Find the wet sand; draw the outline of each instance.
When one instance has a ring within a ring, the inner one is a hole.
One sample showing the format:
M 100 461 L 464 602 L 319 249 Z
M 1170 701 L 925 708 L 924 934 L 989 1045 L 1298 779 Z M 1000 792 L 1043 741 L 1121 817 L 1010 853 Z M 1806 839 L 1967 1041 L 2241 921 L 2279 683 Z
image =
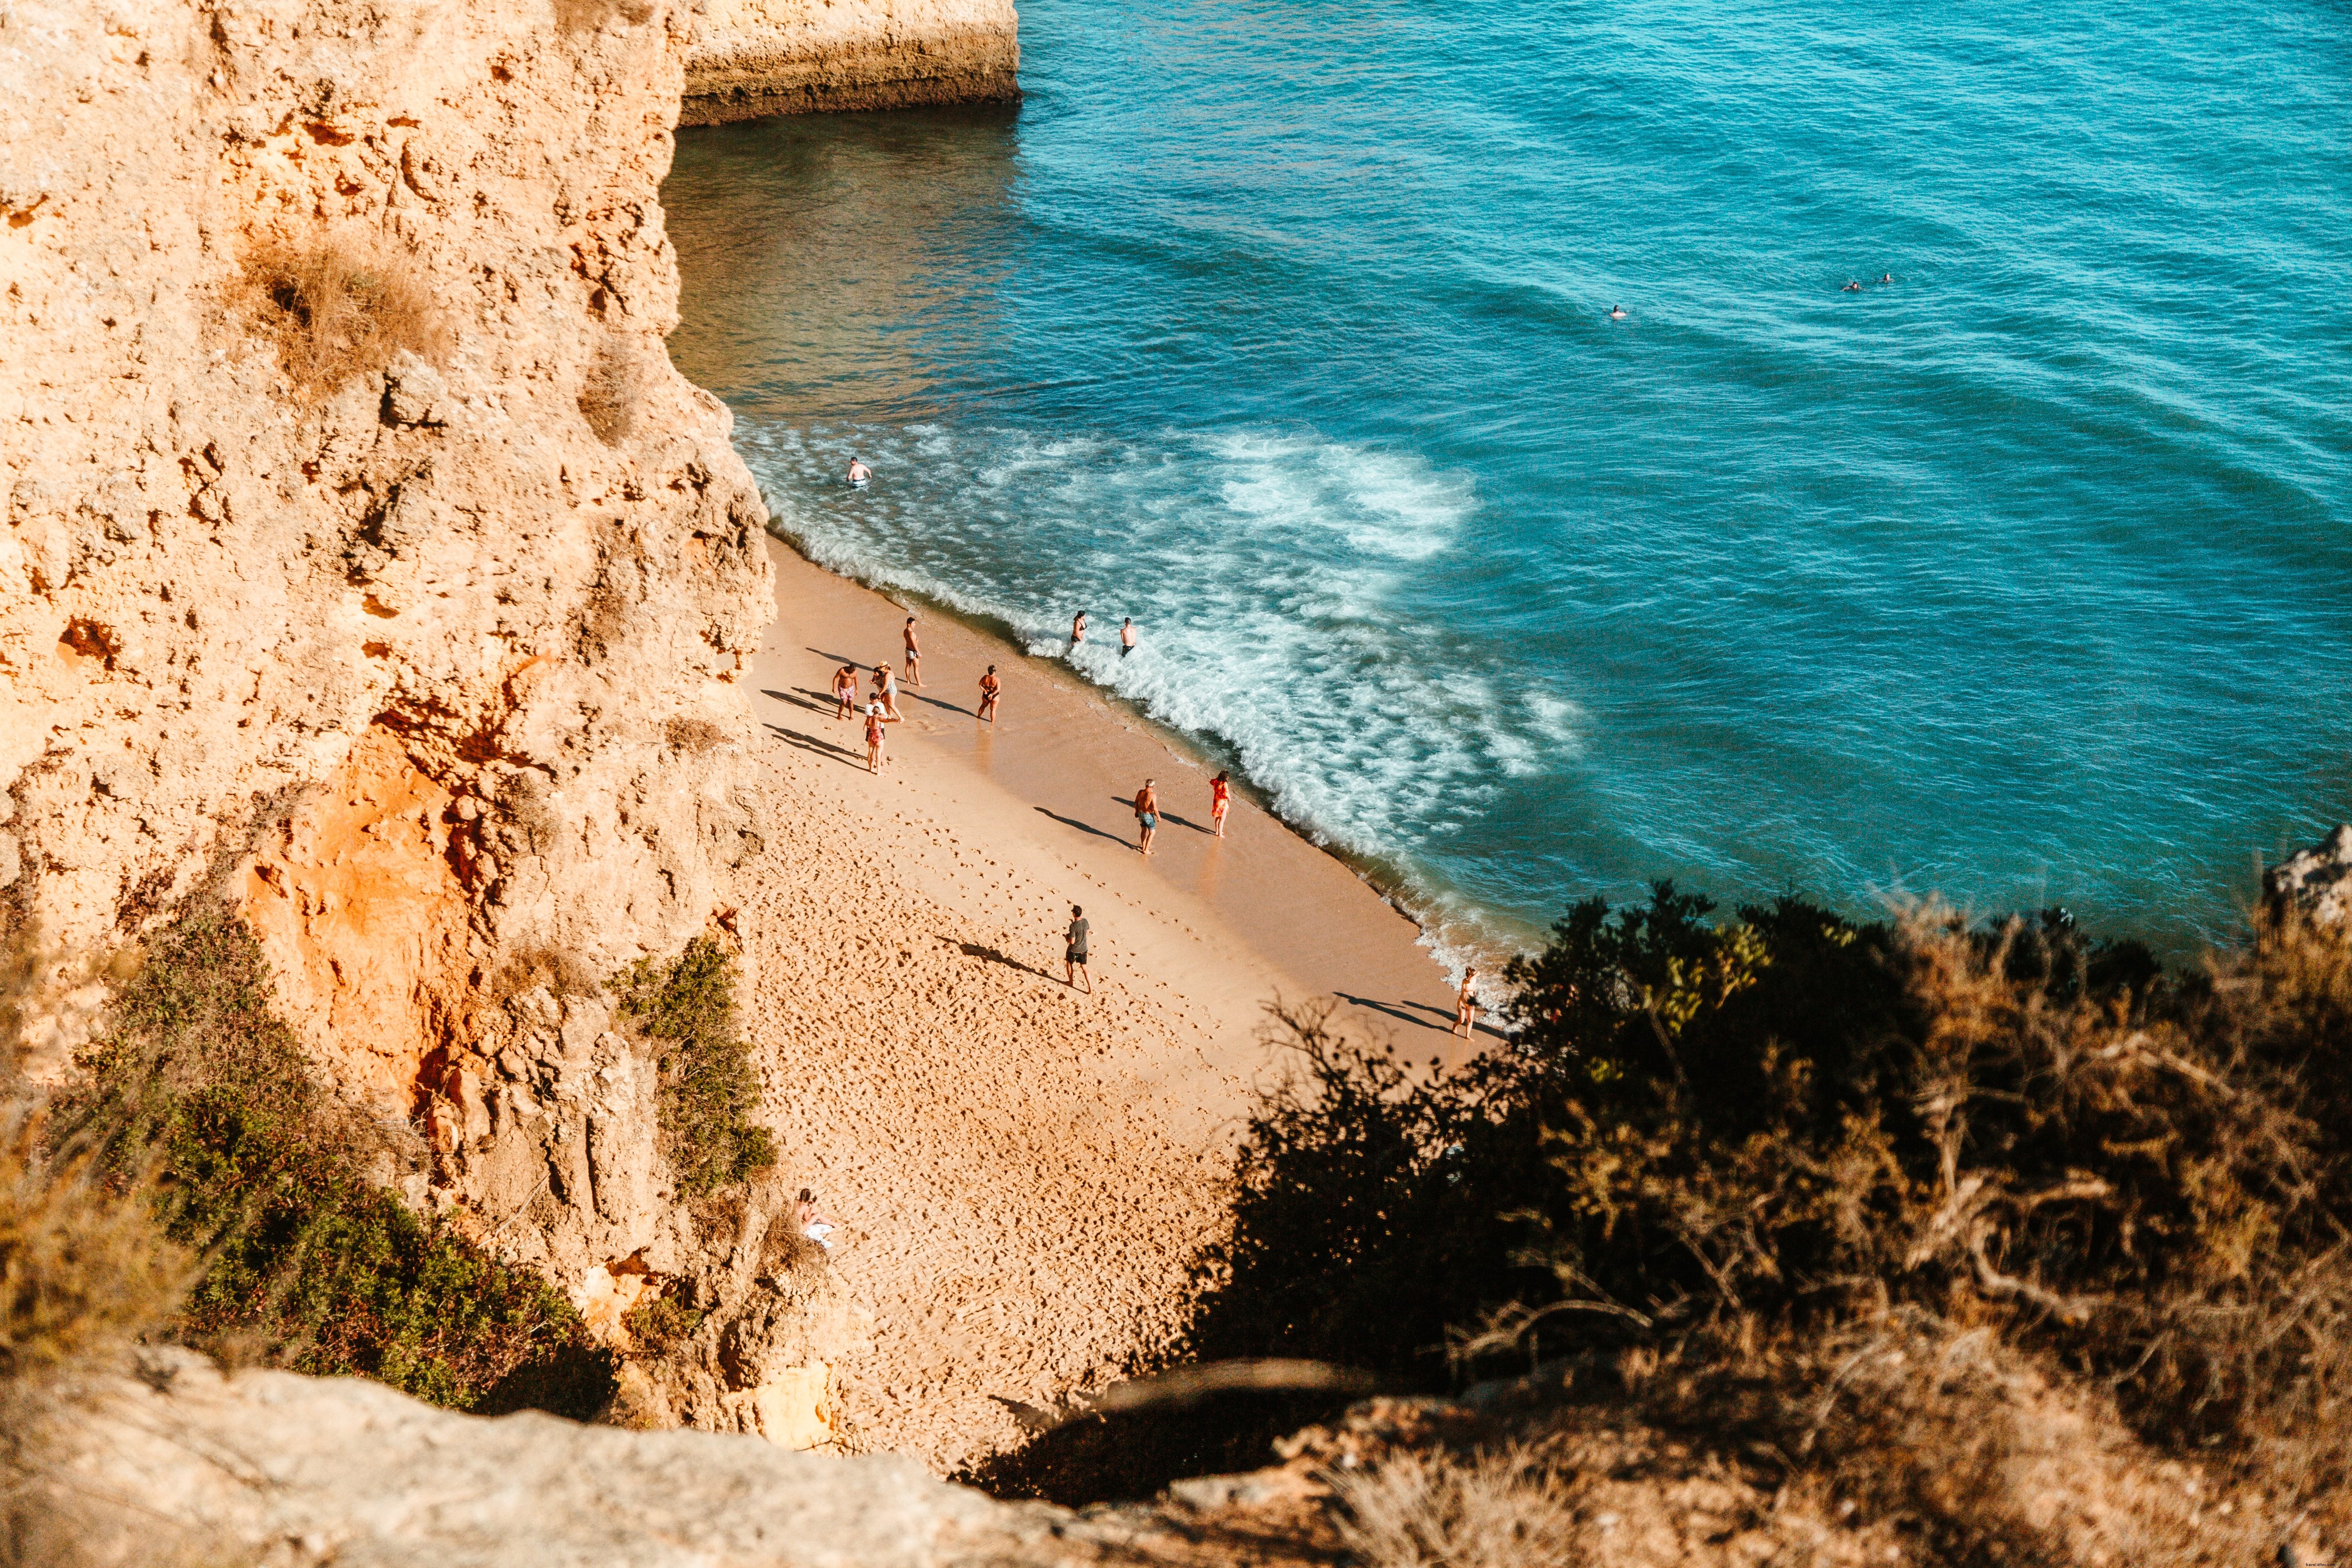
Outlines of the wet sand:
M 1268 1001 L 1336 997 L 1347 1026 L 1392 1039 L 1410 1058 L 1449 1055 L 1450 994 L 1413 927 L 1343 865 L 1237 797 L 1223 843 L 1208 835 L 1206 773 L 1050 661 L 1029 658 L 975 630 L 922 614 L 925 687 L 904 690 L 883 776 L 866 773 L 860 721 L 835 721 L 829 678 L 839 663 L 897 659 L 904 610 L 774 544 L 779 610 L 752 668 L 767 843 L 746 899 L 754 1036 L 770 1079 L 785 1179 L 814 1187 L 846 1231 L 837 1267 L 870 1320 L 871 1345 L 847 1366 L 845 1408 L 868 1447 L 900 1449 L 945 1472 L 1022 1437 L 1008 1401 L 1034 1405 L 1113 1379 L 1170 1342 L 1187 1264 L 1216 1233 L 1232 1151 L 1255 1092 L 1283 1068 L 1262 1032 Z M 1061 931 L 1076 901 L 1092 923 L 1092 997 L 1065 984 Z M 1151 859 L 1137 855 L 1128 799 L 1147 774 L 1158 778 L 1167 813 Z M 978 675 L 991 661 L 1007 684 L 994 731 L 973 718 Z

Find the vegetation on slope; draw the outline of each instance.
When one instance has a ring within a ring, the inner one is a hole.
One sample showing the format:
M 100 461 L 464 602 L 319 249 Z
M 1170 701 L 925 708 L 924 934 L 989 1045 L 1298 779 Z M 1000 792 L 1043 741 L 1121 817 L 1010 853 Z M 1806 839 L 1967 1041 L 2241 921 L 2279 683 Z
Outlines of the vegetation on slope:
M 52 1126 L 67 1149 L 87 1149 L 120 1184 L 144 1183 L 155 1220 L 170 1243 L 204 1259 L 202 1268 L 170 1325 L 175 1337 L 218 1353 L 263 1359 L 309 1373 L 363 1374 L 445 1406 L 491 1411 L 533 1405 L 583 1417 L 593 1414 L 612 1387 L 610 1358 L 592 1345 L 570 1303 L 531 1271 L 504 1265 L 439 1222 L 416 1216 L 353 1163 L 370 1131 L 320 1090 L 299 1042 L 274 1012 L 267 963 L 248 931 L 229 913 L 206 910 L 183 917 L 151 944 L 144 963 L 119 994 L 110 1030 L 78 1058 L 79 1077 Z
M 2293 920 L 2265 921 L 2241 950 L 2169 976 L 2138 946 L 2090 942 L 2060 912 L 1976 930 L 1934 909 L 1860 923 L 1790 898 L 1719 920 L 1709 904 L 1661 885 L 1643 907 L 1577 906 L 1541 953 L 1516 963 L 1508 1043 L 1457 1071 L 1426 1074 L 1337 1035 L 1312 1011 L 1281 1018 L 1298 1070 L 1253 1116 L 1234 1173 L 1232 1236 L 1202 1258 L 1192 1284 L 1189 1349 L 1198 1360 L 1297 1356 L 1376 1371 L 1394 1388 L 1439 1391 L 1545 1367 L 1604 1420 L 1682 1431 L 1764 1489 L 1829 1489 L 1900 1521 L 1932 1561 L 2066 1561 L 2015 1493 L 2019 1445 L 2070 1464 L 2099 1445 L 2043 1441 L 2059 1409 L 2229 1471 L 2279 1510 L 2346 1525 L 2352 1473 L 2339 1441 L 2352 1405 L 2352 944 Z M 979 1477 L 1000 1491 L 1104 1495 L 1151 1481 L 1138 1464 L 1251 1465 L 1292 1410 L 1188 1413 L 1144 1431 L 1069 1427 Z
M 776 1163 L 772 1132 L 752 1121 L 761 1095 L 758 1071 L 740 1032 L 736 1005 L 737 968 L 723 945 L 703 935 L 666 965 L 642 959 L 613 982 L 624 1014 L 659 1047 L 658 1126 L 682 1195 L 698 1195 L 746 1179 Z

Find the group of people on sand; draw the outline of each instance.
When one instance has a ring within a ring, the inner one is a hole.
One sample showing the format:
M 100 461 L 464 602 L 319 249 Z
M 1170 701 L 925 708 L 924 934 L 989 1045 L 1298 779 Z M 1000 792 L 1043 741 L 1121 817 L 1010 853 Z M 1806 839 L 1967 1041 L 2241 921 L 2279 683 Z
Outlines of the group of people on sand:
M 896 701 L 900 684 L 888 661 L 876 665 L 872 679 L 872 694 L 864 710 L 869 773 L 880 773 L 887 760 L 887 725 L 905 721 Z M 849 719 L 858 711 L 858 670 L 855 663 L 845 663 L 835 670 L 831 689 L 836 703 L 835 721 Z M 921 687 L 921 654 L 917 616 L 908 615 L 901 629 L 906 687 Z M 994 724 L 1003 687 L 994 664 L 989 665 L 979 681 L 978 719 Z

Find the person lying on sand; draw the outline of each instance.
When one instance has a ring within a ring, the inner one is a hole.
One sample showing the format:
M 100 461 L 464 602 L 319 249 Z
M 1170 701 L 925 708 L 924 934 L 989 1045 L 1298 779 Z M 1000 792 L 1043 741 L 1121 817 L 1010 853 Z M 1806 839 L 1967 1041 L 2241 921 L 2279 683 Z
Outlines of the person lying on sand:
M 908 686 L 919 687 L 922 683 L 919 678 L 919 666 L 920 653 L 916 628 L 916 617 L 909 614 L 902 629 Z
M 902 721 L 897 714 L 886 712 L 884 704 L 877 700 L 868 706 L 866 731 L 869 773 L 879 773 L 885 762 L 886 723 Z
M 857 683 L 856 666 L 845 664 L 836 671 L 833 684 L 833 691 L 837 702 L 836 720 L 846 720 L 855 712 Z
M 1080 906 L 1074 904 L 1071 908 L 1071 921 L 1066 931 L 1066 984 L 1076 988 L 1081 975 L 1086 981 L 1083 990 L 1091 994 L 1090 974 L 1087 971 L 1089 933 L 1090 928 Z
M 1466 1039 L 1474 1037 L 1479 1005 L 1475 986 L 1477 971 L 1474 966 L 1465 969 L 1457 999 L 1457 1016 L 1452 1033 L 1459 1033 Z
M 991 664 L 978 684 L 982 694 L 977 714 L 979 719 L 992 723 L 995 722 L 1002 683 L 996 673 L 996 665 Z
M 1146 857 L 1150 857 L 1158 820 L 1158 805 L 1154 780 L 1148 779 L 1136 796 L 1133 807 L 1139 827 L 1139 852 Z
M 839 1229 L 837 1223 L 823 1212 L 814 1202 L 811 1189 L 804 1187 L 800 1189 L 795 1207 L 795 1223 L 805 1237 L 829 1250 L 833 1245 L 829 1237 Z

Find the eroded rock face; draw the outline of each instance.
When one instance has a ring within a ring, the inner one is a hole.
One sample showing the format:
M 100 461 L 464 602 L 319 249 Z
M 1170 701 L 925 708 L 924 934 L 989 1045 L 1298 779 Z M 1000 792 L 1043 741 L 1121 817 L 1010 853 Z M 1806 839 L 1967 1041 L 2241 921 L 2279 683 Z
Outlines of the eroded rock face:
M 454 0 L 88 5 L 25 0 L 0 25 L 0 781 L 12 924 L 57 954 L 132 940 L 211 872 L 250 918 L 280 975 L 281 1003 L 348 1093 L 404 1115 L 425 1055 L 469 1037 L 494 977 L 522 953 L 560 951 L 593 973 L 680 945 L 731 902 L 729 872 L 755 842 L 742 791 L 748 713 L 737 679 L 765 613 L 764 508 L 728 442 L 727 412 L 667 366 L 677 281 L 655 192 L 667 165 L 687 25 L 669 5 L 475 7 Z M 290 253 L 349 259 L 353 300 L 395 271 L 425 300 L 428 354 L 405 349 L 320 385 L 300 384 L 271 332 L 283 321 L 255 258 Z
M 0 21 L 0 932 L 44 959 L 32 1027 L 36 1072 L 55 1078 L 100 1011 L 106 962 L 198 891 L 239 908 L 270 956 L 281 1009 L 346 1101 L 424 1131 L 435 1157 L 407 1194 L 587 1300 L 593 1271 L 631 1258 L 685 1289 L 726 1277 L 734 1237 L 705 1239 L 675 1203 L 656 1146 L 654 1066 L 621 1039 L 602 978 L 733 919 L 732 870 L 761 847 L 749 808 L 743 668 L 771 605 L 761 501 L 729 443 L 730 416 L 667 364 L 677 281 L 656 193 L 667 167 L 690 23 L 670 0 L 233 0 L 16 1 Z M 748 1274 L 710 1299 L 770 1310 Z
M 698 125 L 820 110 L 861 110 L 926 105 L 1013 100 L 1019 97 L 1017 16 L 1008 0 L 700 0 L 694 45 L 688 57 L 682 124 Z

